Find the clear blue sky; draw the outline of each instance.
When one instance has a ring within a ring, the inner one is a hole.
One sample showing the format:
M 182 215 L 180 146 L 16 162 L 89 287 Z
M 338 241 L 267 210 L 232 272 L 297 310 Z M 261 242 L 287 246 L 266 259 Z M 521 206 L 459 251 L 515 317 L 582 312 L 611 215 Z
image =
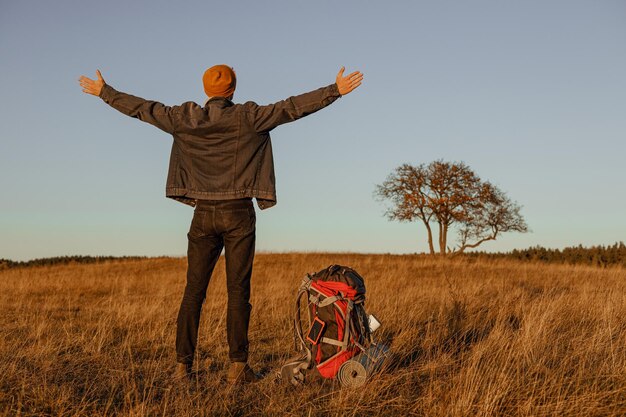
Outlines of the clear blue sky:
M 100 69 L 108 83 L 120 90 L 172 105 L 191 100 L 203 103 L 202 72 L 212 64 L 227 63 L 235 68 L 239 77 L 235 101 L 253 100 L 263 104 L 332 83 L 340 65 L 365 73 L 364 86 L 321 112 L 273 131 L 279 205 L 257 214 L 257 249 L 268 251 L 314 251 L 419 252 L 426 250 L 425 231 L 417 224 L 392 223 L 383 218 L 384 205 L 371 197 L 374 189 L 397 165 L 427 163 L 438 158 L 464 161 L 484 179 L 492 181 L 521 204 L 532 233 L 506 235 L 480 249 L 495 251 L 539 245 L 550 247 L 612 243 L 626 238 L 626 114 L 626 3 L 622 1 L 399 1 L 395 2 L 317 1 L 174 2 L 170 1 L 5 1 L 0 5 L 0 258 L 20 259 L 75 254 L 110 255 L 184 255 L 192 209 L 163 196 L 171 138 L 154 127 L 122 115 L 97 98 L 82 93 L 76 79 Z

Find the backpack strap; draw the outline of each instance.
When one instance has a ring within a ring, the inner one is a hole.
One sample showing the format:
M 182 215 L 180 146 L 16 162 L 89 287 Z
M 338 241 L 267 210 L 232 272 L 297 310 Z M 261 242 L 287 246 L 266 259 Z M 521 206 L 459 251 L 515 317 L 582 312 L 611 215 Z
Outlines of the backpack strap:
M 310 362 L 312 356 L 310 351 L 307 347 L 304 339 L 301 321 L 300 317 L 301 313 L 301 307 L 300 309 L 301 299 L 303 296 L 307 295 L 311 285 L 312 279 L 308 273 L 303 279 L 299 288 L 298 293 L 296 299 L 296 304 L 294 320 L 294 336 L 295 346 L 297 351 L 302 351 L 303 349 L 307 351 L 307 357 Z M 311 320 L 310 313 L 307 308 L 307 312 L 309 315 L 309 320 Z
M 344 338 L 343 343 L 347 346 L 350 340 L 351 334 L 353 331 L 351 324 L 352 323 L 351 316 L 352 309 L 354 308 L 354 304 L 352 300 L 347 300 L 347 305 L 346 312 L 344 318 Z
M 332 304 L 339 300 L 341 300 L 344 298 L 340 295 L 338 295 L 330 297 L 325 298 L 323 301 L 320 301 L 319 296 L 316 296 L 312 295 L 309 297 L 309 301 L 317 306 L 319 307 L 317 308 L 322 308 Z
M 321 340 L 322 343 L 324 343 L 340 347 L 343 349 L 347 347 L 347 343 L 345 341 L 341 341 L 333 339 L 328 338 L 326 337 L 322 337 Z

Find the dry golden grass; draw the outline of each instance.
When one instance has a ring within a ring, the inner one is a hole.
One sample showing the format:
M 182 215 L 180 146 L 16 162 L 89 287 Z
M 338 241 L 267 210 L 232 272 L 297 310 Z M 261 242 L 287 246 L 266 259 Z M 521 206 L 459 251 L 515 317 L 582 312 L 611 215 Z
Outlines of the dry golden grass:
M 225 338 L 225 281 L 222 259 L 212 280 L 203 313 L 195 380 L 188 386 L 173 383 L 175 319 L 184 284 L 185 259 L 156 259 L 6 270 L 0 273 L 0 415 L 153 416 L 233 415 L 381 415 L 469 416 L 626 415 L 626 272 L 623 268 L 601 269 L 579 266 L 528 264 L 506 261 L 441 260 L 415 256 L 328 254 L 258 254 L 252 283 L 251 364 L 269 375 L 258 384 L 230 389 L 222 380 L 228 356 Z M 273 373 L 293 351 L 290 324 L 295 291 L 304 273 L 318 270 L 332 263 L 351 265 L 365 277 L 368 291 L 367 309 L 377 315 L 383 324 L 376 336 L 390 345 L 393 353 L 385 372 L 371 380 L 362 390 L 341 389 L 336 383 L 314 383 L 296 389 L 274 383 Z

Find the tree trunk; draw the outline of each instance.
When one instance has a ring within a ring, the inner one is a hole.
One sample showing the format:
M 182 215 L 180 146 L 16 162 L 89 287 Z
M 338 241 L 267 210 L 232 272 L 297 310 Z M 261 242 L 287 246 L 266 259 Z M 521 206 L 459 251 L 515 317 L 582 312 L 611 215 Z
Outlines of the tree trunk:
M 433 242 L 432 231 L 429 223 L 425 221 L 426 222 L 424 222 L 427 229 L 428 235 L 428 243 L 429 247 L 430 255 L 434 255 L 435 253 Z
M 439 247 L 439 253 L 441 256 L 445 256 L 445 248 L 443 245 L 443 226 L 441 222 L 438 223 L 439 233 L 438 239 Z
M 447 253 L 447 238 L 448 228 L 448 224 L 444 224 L 443 227 L 443 229 L 441 247 L 440 249 L 442 254 L 445 256 Z

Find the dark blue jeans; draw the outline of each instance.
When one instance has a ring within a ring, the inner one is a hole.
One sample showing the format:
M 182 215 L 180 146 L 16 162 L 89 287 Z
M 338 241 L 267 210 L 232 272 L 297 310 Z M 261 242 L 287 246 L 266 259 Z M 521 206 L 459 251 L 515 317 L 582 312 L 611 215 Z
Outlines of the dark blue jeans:
M 252 200 L 248 198 L 235 200 L 199 200 L 195 210 L 188 237 L 188 258 L 187 281 L 177 320 L 176 347 L 178 362 L 192 364 L 197 341 L 201 310 L 212 273 L 223 248 L 225 249 L 228 302 L 227 313 L 227 338 L 229 345 L 229 357 L 232 362 L 246 362 L 248 358 L 248 329 L 251 307 L 250 302 L 250 284 L 255 248 L 255 230 L 256 218 Z

